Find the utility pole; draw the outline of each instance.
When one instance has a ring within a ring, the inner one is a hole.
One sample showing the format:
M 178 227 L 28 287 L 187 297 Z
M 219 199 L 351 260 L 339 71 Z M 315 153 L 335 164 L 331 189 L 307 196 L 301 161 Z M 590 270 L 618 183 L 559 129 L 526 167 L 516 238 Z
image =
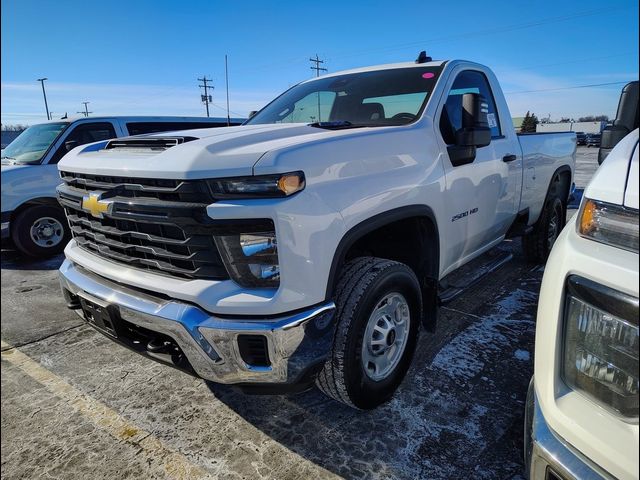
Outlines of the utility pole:
M 94 113 L 89 111 L 88 110 L 88 104 L 91 102 L 86 101 L 81 103 L 85 104 L 84 105 L 84 111 L 79 111 L 76 113 L 82 114 L 86 117 L 88 117 L 90 113 Z
M 316 65 L 309 67 L 313 70 L 316 70 L 316 77 L 320 77 L 320 71 L 324 71 L 324 72 L 328 71 L 327 68 L 321 67 L 319 66 L 325 62 L 319 59 L 318 54 L 316 54 L 315 58 L 308 59 Z M 321 122 L 320 101 L 320 94 L 318 91 L 317 95 L 318 117 L 318 122 Z
M 204 95 L 201 95 L 201 101 L 205 103 L 206 107 L 206 112 L 208 118 L 210 116 L 209 111 L 209 103 L 212 102 L 212 96 L 208 94 L 208 89 L 214 90 L 214 87 L 207 84 L 207 82 L 211 82 L 213 79 L 208 79 L 203 74 L 203 78 L 198 78 L 197 80 L 204 83 L 198 86 L 201 88 L 204 88 Z
M 45 77 L 43 78 L 37 79 L 41 84 L 42 88 L 45 105 L 46 112 L 48 121 L 49 120 L 51 120 L 47 102 L 46 94 L 45 90 L 44 81 L 48 80 L 49 79 Z
M 324 61 L 319 59 L 317 53 L 315 59 L 313 58 L 308 59 L 313 63 L 315 63 L 315 66 L 313 66 L 309 67 L 313 70 L 316 70 L 316 76 L 319 77 L 320 75 L 320 71 L 328 71 L 327 68 L 319 67 L 321 66 L 319 65 L 324 63 Z
M 226 92 L 226 96 L 227 118 L 227 126 L 230 126 L 229 102 L 229 88 L 228 67 L 227 56 L 225 53 L 225 70 Z

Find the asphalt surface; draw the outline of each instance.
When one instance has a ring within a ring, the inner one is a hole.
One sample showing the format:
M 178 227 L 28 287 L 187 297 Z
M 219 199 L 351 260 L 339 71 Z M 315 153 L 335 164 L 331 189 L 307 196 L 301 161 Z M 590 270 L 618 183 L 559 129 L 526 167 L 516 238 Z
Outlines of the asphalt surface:
M 62 257 L 36 262 L 27 260 L 12 250 L 2 250 L 1 293 L 2 379 L 1 402 L 1 478 L 192 478 L 261 479 L 353 478 L 376 479 L 521 478 L 523 409 L 526 390 L 532 371 L 535 313 L 543 269 L 524 262 L 519 241 L 505 242 L 481 259 L 478 264 L 512 252 L 513 259 L 442 309 L 436 334 L 422 332 L 412 369 L 391 402 L 371 412 L 354 411 L 325 397 L 316 390 L 289 396 L 248 396 L 230 387 L 209 384 L 173 369 L 155 363 L 111 342 L 88 326 L 64 305 L 55 276 Z M 594 168 L 596 150 L 581 149 L 577 185 L 583 187 Z

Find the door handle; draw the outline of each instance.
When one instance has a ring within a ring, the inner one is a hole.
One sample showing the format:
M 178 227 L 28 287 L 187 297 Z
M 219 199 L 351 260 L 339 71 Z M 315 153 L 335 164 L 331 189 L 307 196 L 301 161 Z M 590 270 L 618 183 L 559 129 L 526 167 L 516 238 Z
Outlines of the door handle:
M 504 156 L 503 155 L 502 161 L 506 163 L 514 161 L 517 159 L 517 156 L 513 154 L 508 154 Z

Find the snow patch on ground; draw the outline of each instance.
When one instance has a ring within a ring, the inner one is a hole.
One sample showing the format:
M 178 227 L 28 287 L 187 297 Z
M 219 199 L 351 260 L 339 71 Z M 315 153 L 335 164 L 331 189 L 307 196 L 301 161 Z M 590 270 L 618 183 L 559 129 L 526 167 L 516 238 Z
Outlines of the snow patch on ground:
M 519 360 L 524 361 L 528 361 L 530 358 L 530 354 L 528 351 L 517 349 L 514 353 L 514 357 Z
M 494 311 L 484 318 L 476 318 L 472 324 L 444 347 L 436 356 L 432 364 L 433 368 L 446 371 L 448 375 L 463 381 L 467 381 L 474 377 L 483 370 L 486 358 L 505 349 L 534 323 L 531 316 L 521 314 L 525 308 L 538 298 L 534 292 L 518 289 L 496 303 Z

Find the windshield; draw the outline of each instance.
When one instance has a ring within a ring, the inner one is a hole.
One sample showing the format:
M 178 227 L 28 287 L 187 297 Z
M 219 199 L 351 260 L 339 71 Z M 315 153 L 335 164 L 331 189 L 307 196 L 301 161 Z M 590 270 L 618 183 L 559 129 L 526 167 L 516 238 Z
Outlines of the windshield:
M 64 122 L 57 122 L 35 125 L 29 127 L 22 133 L 2 151 L 2 159 L 17 163 L 40 163 L 45 154 L 49 148 L 70 123 Z
M 315 124 L 325 122 L 342 122 L 342 127 L 403 125 L 413 122 L 421 113 L 440 73 L 442 67 L 409 67 L 356 73 L 327 77 L 299 84 L 287 91 L 246 122 L 247 124 L 296 123 Z

